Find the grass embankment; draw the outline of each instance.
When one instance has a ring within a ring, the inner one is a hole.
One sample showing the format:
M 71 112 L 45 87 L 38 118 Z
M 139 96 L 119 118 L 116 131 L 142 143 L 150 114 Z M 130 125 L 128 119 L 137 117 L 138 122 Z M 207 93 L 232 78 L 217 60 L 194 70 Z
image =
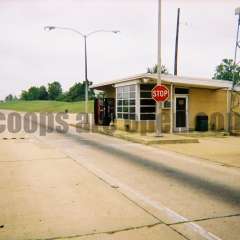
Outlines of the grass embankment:
M 11 110 L 26 112 L 64 112 L 67 108 L 68 112 L 74 113 L 79 112 L 84 112 L 85 105 L 84 101 L 80 102 L 70 102 L 50 101 L 15 101 L 11 102 L 6 102 L 0 103 L 0 109 Z M 88 104 L 88 112 L 93 112 L 93 101 L 89 101 Z

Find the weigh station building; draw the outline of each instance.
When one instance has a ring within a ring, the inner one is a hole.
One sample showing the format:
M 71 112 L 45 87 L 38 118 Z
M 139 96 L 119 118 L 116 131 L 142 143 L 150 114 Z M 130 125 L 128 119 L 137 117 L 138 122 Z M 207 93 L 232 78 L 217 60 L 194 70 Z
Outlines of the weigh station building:
M 231 96 L 232 84 L 230 81 L 207 79 L 185 77 L 181 77 L 170 75 L 162 75 L 162 84 L 168 88 L 169 92 L 168 99 L 162 103 L 162 131 L 167 133 L 191 131 L 228 131 L 230 122 L 229 120 L 231 105 Z M 91 88 L 101 92 L 100 97 L 96 99 L 94 108 L 95 124 L 100 125 L 114 125 L 116 129 L 129 131 L 146 132 L 155 132 L 155 123 L 156 103 L 152 96 L 152 89 L 156 86 L 157 80 L 157 74 L 141 74 L 135 76 L 93 85 Z M 231 124 L 240 128 L 240 123 L 239 118 L 231 118 Z M 237 94 L 234 98 L 237 108 L 240 104 L 240 99 Z

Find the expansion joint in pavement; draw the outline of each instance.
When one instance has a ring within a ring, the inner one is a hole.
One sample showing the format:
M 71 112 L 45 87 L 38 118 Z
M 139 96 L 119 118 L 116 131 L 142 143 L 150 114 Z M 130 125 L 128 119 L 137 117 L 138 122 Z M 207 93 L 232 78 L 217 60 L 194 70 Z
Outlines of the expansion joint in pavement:
M 79 234 L 66 236 L 62 236 L 47 238 L 28 239 L 25 240 L 58 240 L 71 239 L 85 237 L 91 236 L 95 236 L 103 234 L 107 234 L 111 235 L 116 233 L 125 232 L 133 230 L 137 230 L 145 228 L 149 228 L 157 226 L 163 224 L 161 223 L 156 223 L 152 224 L 133 227 L 123 228 L 125 229 L 119 229 L 111 231 L 106 231 L 90 233 L 83 234 Z M 188 240 L 187 237 L 186 239 Z

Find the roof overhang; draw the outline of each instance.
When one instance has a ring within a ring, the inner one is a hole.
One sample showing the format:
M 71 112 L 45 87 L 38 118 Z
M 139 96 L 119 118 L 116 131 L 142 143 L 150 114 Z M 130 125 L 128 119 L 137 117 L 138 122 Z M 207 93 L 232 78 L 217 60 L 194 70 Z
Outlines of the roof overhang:
M 203 88 L 210 89 L 216 89 L 214 90 L 223 89 L 230 90 L 232 87 L 232 82 L 223 80 L 206 79 L 202 78 L 186 77 L 181 77 L 170 75 L 162 75 L 162 83 L 168 85 L 173 84 L 174 86 L 185 87 Z M 106 89 L 107 86 L 115 87 L 134 84 L 141 83 L 151 84 L 149 83 L 156 84 L 157 82 L 157 78 L 158 78 L 157 74 L 139 74 L 141 75 L 137 75 L 130 77 L 127 78 L 96 84 L 90 87 L 97 90 L 102 90 Z

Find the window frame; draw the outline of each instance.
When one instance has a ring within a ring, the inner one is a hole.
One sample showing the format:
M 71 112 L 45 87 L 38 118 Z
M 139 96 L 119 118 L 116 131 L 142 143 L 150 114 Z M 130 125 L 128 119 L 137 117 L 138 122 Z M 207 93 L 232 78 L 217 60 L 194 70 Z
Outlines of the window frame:
M 132 120 L 136 120 L 137 118 L 137 84 L 131 84 L 127 85 L 116 87 L 116 119 Z M 122 108 L 122 111 L 118 111 L 118 110 Z M 119 105 L 120 101 L 123 104 Z M 125 107 L 125 112 L 124 110 Z

